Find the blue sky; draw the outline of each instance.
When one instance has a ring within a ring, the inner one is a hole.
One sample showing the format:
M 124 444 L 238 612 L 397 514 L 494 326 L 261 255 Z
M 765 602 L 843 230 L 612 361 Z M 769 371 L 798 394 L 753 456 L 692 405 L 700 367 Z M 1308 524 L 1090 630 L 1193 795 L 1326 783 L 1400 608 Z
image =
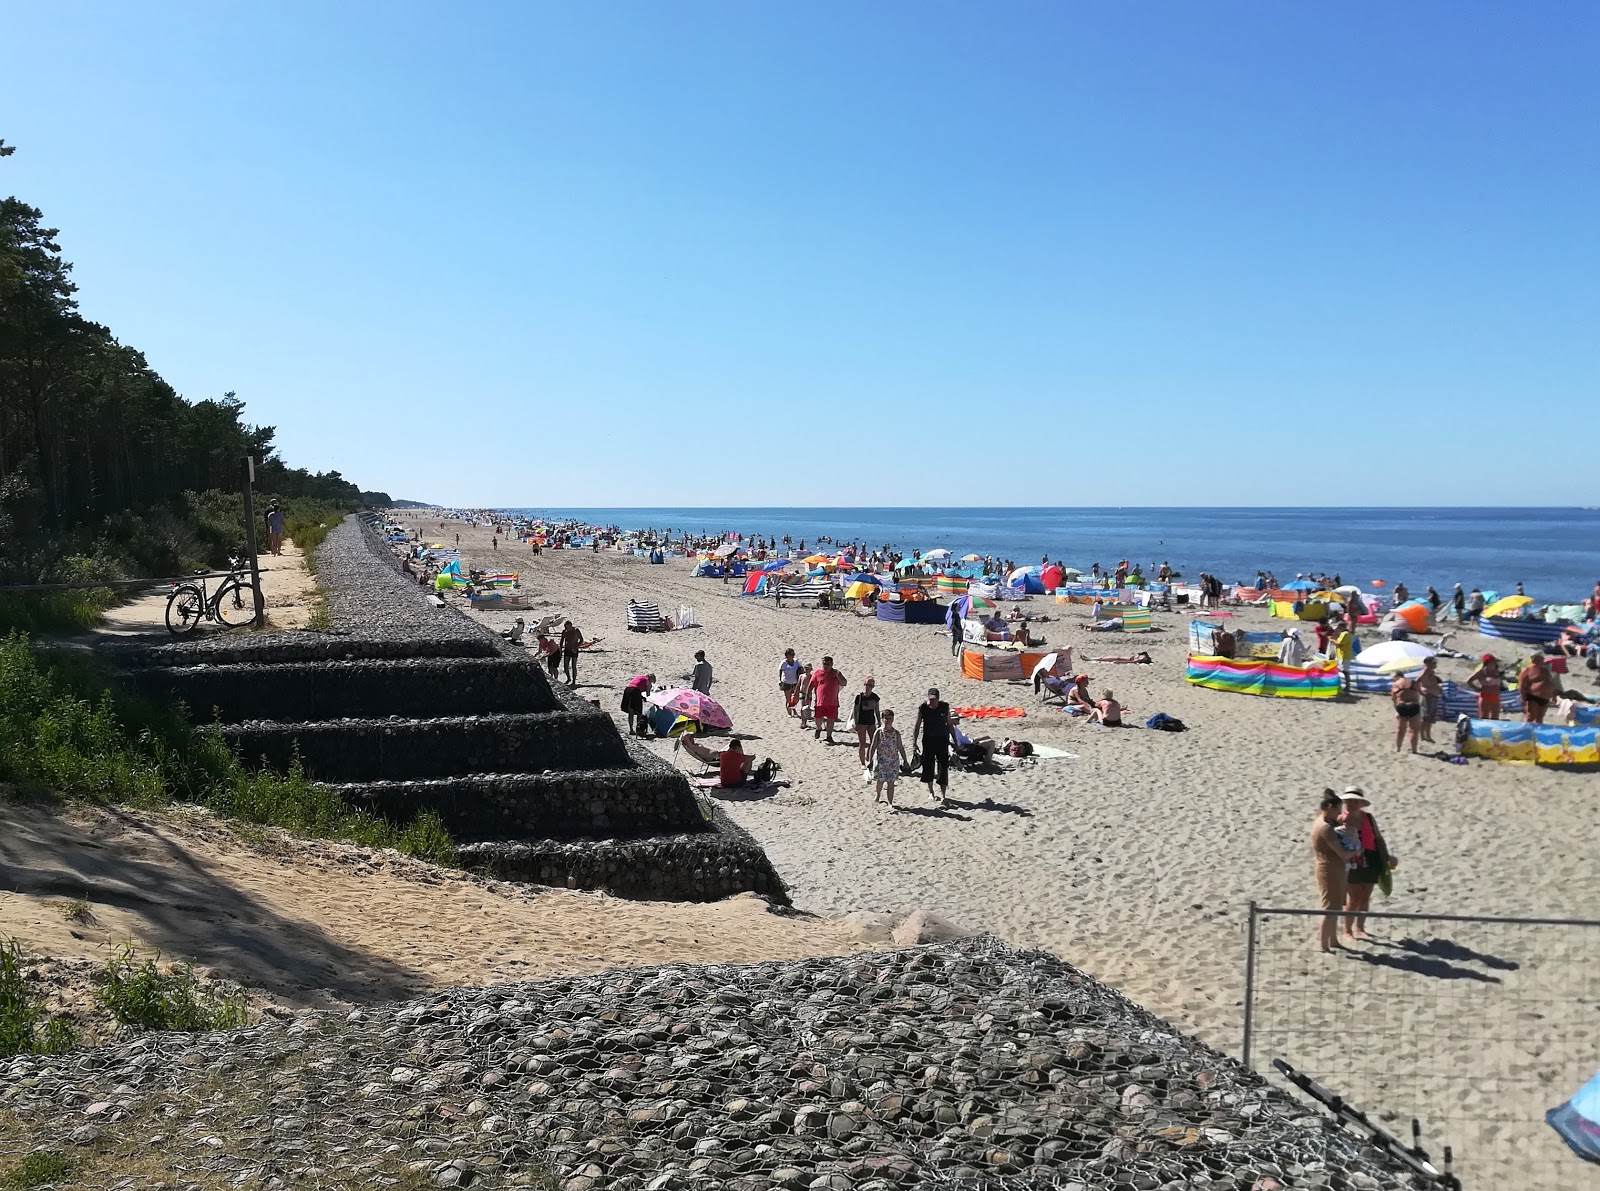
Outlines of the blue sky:
M 83 304 L 192 399 L 235 389 L 295 464 L 332 468 L 396 496 L 499 505 L 1381 504 L 1600 504 L 1600 468 L 1564 447 L 1578 425 L 1592 438 L 1600 365 L 1600 5 L 1580 2 L 1363 4 L 811 3 L 62 3 L 10 6 L 0 87 L 0 135 L 19 149 L 0 166 L 0 189 L 42 207 L 76 266 Z M 1485 458 L 1506 480 L 1484 487 Z

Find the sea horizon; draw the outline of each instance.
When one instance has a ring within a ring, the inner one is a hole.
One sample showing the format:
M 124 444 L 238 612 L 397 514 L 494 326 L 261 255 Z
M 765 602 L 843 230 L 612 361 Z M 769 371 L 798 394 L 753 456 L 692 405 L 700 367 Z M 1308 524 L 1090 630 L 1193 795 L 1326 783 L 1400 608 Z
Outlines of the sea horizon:
M 1259 569 L 1272 572 L 1283 582 L 1300 573 L 1326 572 L 1361 585 L 1403 582 L 1418 596 L 1431 584 L 1448 600 L 1455 583 L 1508 595 L 1519 581 L 1540 602 L 1577 603 L 1588 596 L 1600 575 L 1600 556 L 1589 544 L 1600 538 L 1600 508 L 1585 506 L 1000 506 L 549 506 L 501 506 L 503 514 L 710 535 L 788 536 L 795 542 L 828 539 L 922 551 L 938 547 L 1011 559 L 1019 565 L 1037 564 L 1044 556 L 1087 570 L 1096 562 L 1111 568 L 1123 557 L 1149 568 L 1166 562 L 1190 578 L 1206 570 L 1229 582 L 1251 582 Z

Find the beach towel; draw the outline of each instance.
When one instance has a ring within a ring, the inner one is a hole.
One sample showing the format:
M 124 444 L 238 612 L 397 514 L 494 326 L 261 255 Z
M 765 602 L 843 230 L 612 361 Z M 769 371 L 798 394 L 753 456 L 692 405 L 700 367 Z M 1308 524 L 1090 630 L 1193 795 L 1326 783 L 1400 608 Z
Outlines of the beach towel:
M 952 708 L 952 714 L 967 718 L 986 719 L 1017 718 L 1026 717 L 1026 709 L 1018 707 L 977 706 L 979 707 L 958 707 Z

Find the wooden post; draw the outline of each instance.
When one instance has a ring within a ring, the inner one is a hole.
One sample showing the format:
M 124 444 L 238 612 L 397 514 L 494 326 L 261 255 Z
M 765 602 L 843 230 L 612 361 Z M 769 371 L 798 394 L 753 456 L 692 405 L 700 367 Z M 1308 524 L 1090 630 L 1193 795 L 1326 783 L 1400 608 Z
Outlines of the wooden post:
M 253 491 L 253 457 L 245 456 L 244 460 L 243 477 L 244 510 L 246 526 L 246 546 L 254 595 L 254 627 L 258 629 L 264 627 L 264 601 L 260 586 L 256 528 L 254 518 Z

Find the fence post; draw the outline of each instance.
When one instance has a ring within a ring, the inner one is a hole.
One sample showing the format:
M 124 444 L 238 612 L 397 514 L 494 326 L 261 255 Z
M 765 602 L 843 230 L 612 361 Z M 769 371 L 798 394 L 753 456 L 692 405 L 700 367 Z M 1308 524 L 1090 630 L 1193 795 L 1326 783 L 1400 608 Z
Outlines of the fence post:
M 260 583 L 252 488 L 254 476 L 253 457 L 247 456 L 243 458 L 243 488 L 246 535 L 246 549 L 248 554 L 254 601 L 254 627 L 259 630 L 264 624 L 264 603 Z
M 1258 904 L 1253 900 L 1248 903 L 1246 968 L 1245 975 L 1242 1056 L 1243 1066 L 1253 1069 L 1252 1058 L 1254 994 L 1258 940 Z

